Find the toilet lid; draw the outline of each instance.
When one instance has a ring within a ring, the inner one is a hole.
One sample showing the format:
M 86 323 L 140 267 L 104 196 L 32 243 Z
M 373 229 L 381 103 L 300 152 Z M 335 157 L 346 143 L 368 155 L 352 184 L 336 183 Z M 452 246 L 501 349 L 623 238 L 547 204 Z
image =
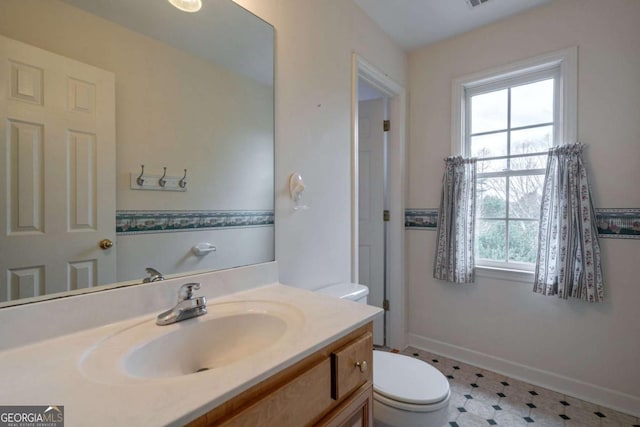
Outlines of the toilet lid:
M 373 351 L 373 363 L 374 391 L 390 399 L 407 403 L 422 405 L 437 403 L 445 399 L 449 393 L 449 383 L 445 376 L 435 368 L 423 361 L 406 356 L 380 351 Z

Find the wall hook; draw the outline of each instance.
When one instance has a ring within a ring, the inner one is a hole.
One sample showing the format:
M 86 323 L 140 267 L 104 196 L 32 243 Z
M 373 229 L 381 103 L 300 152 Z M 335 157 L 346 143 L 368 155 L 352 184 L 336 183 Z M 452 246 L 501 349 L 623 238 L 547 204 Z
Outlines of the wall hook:
M 290 175 L 289 184 L 289 192 L 291 199 L 295 202 L 299 202 L 303 193 L 305 189 L 305 186 L 303 182 L 302 178 L 300 174 L 295 172 Z
M 187 184 L 186 175 L 187 177 L 187 169 L 184 169 L 184 176 L 180 180 L 178 184 L 180 188 L 185 188 Z
M 289 192 L 290 196 L 294 203 L 294 210 L 307 210 L 309 206 L 301 204 L 302 193 L 304 192 L 305 188 L 304 183 L 300 174 L 295 172 L 290 175 L 289 184 Z
M 164 172 L 162 176 L 160 178 L 158 182 L 160 186 L 164 188 L 166 184 L 167 180 L 165 179 L 166 175 L 166 171 L 167 169 L 168 168 L 164 167 Z
M 144 182 L 144 177 L 143 179 L 144 171 L 144 165 L 141 165 L 141 172 L 139 176 L 137 177 L 136 181 L 139 186 L 143 186 Z

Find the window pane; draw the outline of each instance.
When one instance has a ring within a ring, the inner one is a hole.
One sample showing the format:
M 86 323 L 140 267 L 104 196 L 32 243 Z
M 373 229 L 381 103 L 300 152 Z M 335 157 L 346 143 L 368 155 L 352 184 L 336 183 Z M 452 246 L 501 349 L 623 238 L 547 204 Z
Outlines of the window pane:
M 507 97 L 508 89 L 492 92 L 471 97 L 471 134 L 499 130 L 507 128 Z
M 478 245 L 478 258 L 499 261 L 506 261 L 506 225 L 505 221 L 478 220 L 477 223 L 476 238 Z
M 522 221 L 514 220 L 509 222 L 509 261 L 529 263 L 535 263 L 536 259 L 538 232 L 538 221 Z
M 480 158 L 504 156 L 507 156 L 507 132 L 501 132 L 501 133 L 478 136 L 471 137 L 471 156 Z
M 553 122 L 553 108 L 554 78 L 533 83 L 511 88 L 511 127 L 517 127 L 543 123 Z
M 546 169 L 547 158 L 547 154 L 539 156 L 533 156 L 513 158 L 510 160 L 511 170 L 519 170 L 542 169 Z
M 476 210 L 478 218 L 506 218 L 506 178 L 483 178 L 477 180 L 476 195 L 477 205 Z
M 542 187 L 544 179 L 544 175 L 532 175 L 528 176 L 509 177 L 509 218 L 521 218 L 538 219 L 540 215 L 540 211 Z
M 553 144 L 553 126 L 544 126 L 544 127 L 525 129 L 511 132 L 511 154 L 521 154 L 541 152 L 547 151 Z

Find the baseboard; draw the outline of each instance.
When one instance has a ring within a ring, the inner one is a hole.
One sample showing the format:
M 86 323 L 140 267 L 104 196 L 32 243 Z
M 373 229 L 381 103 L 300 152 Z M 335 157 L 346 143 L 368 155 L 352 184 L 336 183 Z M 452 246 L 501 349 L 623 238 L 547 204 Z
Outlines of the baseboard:
M 631 395 L 606 388 L 561 375 L 472 350 L 414 334 L 408 333 L 408 341 L 410 346 L 437 354 L 482 368 L 564 394 L 625 413 L 640 417 L 640 397 Z

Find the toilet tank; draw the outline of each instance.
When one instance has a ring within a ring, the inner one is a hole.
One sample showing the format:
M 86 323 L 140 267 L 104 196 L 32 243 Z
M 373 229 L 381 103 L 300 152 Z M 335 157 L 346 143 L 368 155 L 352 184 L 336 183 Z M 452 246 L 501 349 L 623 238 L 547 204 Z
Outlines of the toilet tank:
M 367 297 L 369 293 L 369 288 L 364 285 L 353 283 L 339 283 L 330 285 L 314 290 L 319 293 L 332 296 L 343 299 L 346 299 L 360 303 L 367 304 Z

